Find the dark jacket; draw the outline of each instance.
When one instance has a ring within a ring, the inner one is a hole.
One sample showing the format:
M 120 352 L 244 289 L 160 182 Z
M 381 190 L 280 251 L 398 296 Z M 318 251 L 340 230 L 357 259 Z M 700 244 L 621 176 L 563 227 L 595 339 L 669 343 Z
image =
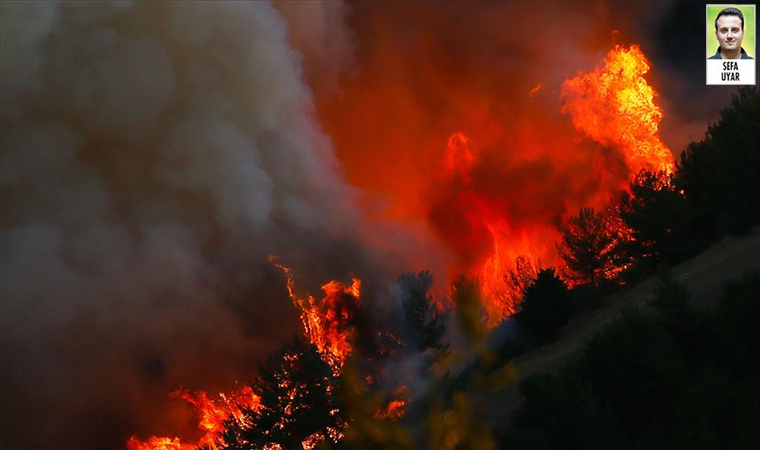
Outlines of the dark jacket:
M 741 55 L 740 59 L 755 59 L 751 57 L 750 57 L 742 47 L 741 50 Z M 709 58 L 707 59 L 722 59 L 721 55 L 720 54 L 720 47 L 718 47 L 718 49 L 715 54 Z

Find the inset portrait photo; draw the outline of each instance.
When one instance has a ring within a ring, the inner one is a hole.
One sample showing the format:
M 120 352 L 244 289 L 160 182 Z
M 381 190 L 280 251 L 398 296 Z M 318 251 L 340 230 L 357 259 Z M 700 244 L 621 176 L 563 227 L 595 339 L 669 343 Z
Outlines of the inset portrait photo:
M 706 10 L 706 76 L 708 85 L 755 85 L 755 59 L 756 54 L 755 37 L 755 5 L 707 5 Z

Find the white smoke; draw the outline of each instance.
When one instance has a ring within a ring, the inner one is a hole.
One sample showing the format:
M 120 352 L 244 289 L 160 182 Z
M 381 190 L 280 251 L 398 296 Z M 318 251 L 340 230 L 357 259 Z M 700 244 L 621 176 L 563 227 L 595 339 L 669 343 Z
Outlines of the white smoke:
M 126 429 L 102 431 L 109 436 L 77 437 L 70 429 L 87 415 L 112 413 L 102 402 L 108 396 L 123 411 L 151 398 L 141 386 L 153 382 L 161 386 L 150 394 L 176 387 L 175 383 L 223 382 L 256 362 L 253 356 L 278 344 L 282 336 L 296 331 L 296 315 L 283 292 L 265 286 L 281 286 L 279 274 L 268 267 L 268 253 L 312 258 L 302 264 L 322 267 L 322 261 L 337 256 L 331 241 L 353 236 L 359 218 L 354 209 L 354 193 L 340 178 L 330 142 L 315 122 L 311 93 L 303 79 L 299 55 L 289 46 L 286 22 L 269 4 L 261 2 L 116 2 L 1 2 L 2 142 L 0 156 L 2 274 L 0 285 L 2 297 L 3 407 L 38 413 L 36 421 L 16 416 L 3 421 L 2 448 L 35 448 L 55 440 L 63 447 L 105 448 Z M 284 5 L 299 22 L 298 29 L 326 37 L 327 51 L 316 42 L 304 58 L 317 73 L 325 74 L 331 58 L 350 61 L 348 39 L 336 28 L 343 16 L 340 7 L 325 7 L 316 24 Z M 123 427 L 139 425 L 127 416 Z

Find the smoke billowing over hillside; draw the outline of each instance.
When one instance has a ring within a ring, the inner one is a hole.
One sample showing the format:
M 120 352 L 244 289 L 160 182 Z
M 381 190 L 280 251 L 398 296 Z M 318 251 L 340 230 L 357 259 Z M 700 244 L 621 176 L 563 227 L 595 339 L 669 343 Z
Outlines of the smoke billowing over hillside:
M 0 243 L 1 247 L 3 448 L 120 448 L 129 433 L 183 432 L 194 427 L 188 410 L 165 395 L 179 386 L 217 390 L 252 378 L 258 360 L 300 330 L 297 310 L 292 307 L 281 271 L 269 262 L 275 253 L 312 293 L 328 279 L 361 276 L 368 302 L 383 300 L 388 281 L 403 271 L 433 269 L 439 293 L 458 272 L 476 275 L 501 246 L 506 269 L 521 254 L 546 265 L 554 264 L 557 229 L 580 205 L 604 205 L 635 170 L 615 145 L 602 145 L 577 130 L 562 109 L 563 82 L 602 65 L 614 44 L 639 44 L 654 66 L 647 77 L 661 95 L 654 100 L 664 111 L 663 140 L 672 147 L 687 142 L 683 130 L 699 130 L 717 109 L 683 108 L 681 88 L 691 82 L 677 60 L 670 66 L 661 45 L 678 7 L 649 4 L 634 8 L 615 3 L 373 2 L 351 3 L 177 2 L 61 3 L 2 2 L 1 49 Z M 466 146 L 449 148 L 456 132 L 466 137 Z

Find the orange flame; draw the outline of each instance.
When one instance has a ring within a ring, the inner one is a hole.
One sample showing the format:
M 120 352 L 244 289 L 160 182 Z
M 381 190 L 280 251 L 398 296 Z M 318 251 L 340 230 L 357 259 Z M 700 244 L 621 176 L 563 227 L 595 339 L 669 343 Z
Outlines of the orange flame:
M 492 172 L 484 149 L 472 148 L 468 136 L 455 132 L 448 141 L 443 160 L 444 176 L 442 185 L 452 190 L 445 193 L 445 218 L 436 220 L 451 221 L 452 214 L 458 214 L 464 219 L 442 232 L 458 254 L 466 256 L 461 261 L 466 272 L 477 278 L 483 300 L 485 326 L 492 327 L 517 311 L 526 285 L 537 273 L 541 260 L 554 266 L 560 261 L 554 244 L 561 236 L 556 226 L 573 211 L 558 204 L 554 224 L 547 220 L 540 222 L 510 216 L 510 205 L 516 201 L 509 192 L 492 189 L 480 179 Z M 660 139 L 658 129 L 663 113 L 654 103 L 655 92 L 644 77 L 650 67 L 646 58 L 637 46 L 626 48 L 619 46 L 610 51 L 603 66 L 566 81 L 563 86 L 564 112 L 569 113 L 574 127 L 601 144 L 618 149 L 625 162 L 624 172 L 608 175 L 605 167 L 595 170 L 601 175 L 620 179 L 612 189 L 624 188 L 630 177 L 642 169 L 671 173 L 674 168 L 673 156 Z M 538 85 L 528 93 L 534 96 L 542 87 Z M 523 195 L 532 193 L 531 189 L 522 189 Z M 541 199 L 536 198 L 535 203 L 540 205 Z M 599 195 L 597 202 L 605 197 Z
M 130 450 L 190 450 L 205 445 L 214 450 L 218 449 L 219 443 L 219 433 L 224 430 L 224 423 L 231 419 L 239 421 L 243 420 L 243 409 L 256 409 L 260 403 L 260 397 L 255 394 L 251 387 L 247 386 L 231 394 L 219 393 L 219 401 L 212 401 L 204 391 L 192 391 L 185 389 L 179 389 L 169 394 L 175 398 L 180 398 L 191 404 L 200 416 L 198 427 L 204 434 L 197 443 L 191 444 L 181 442 L 180 438 L 159 437 L 153 436 L 143 442 L 135 436 L 130 437 L 126 447 Z
M 484 229 L 491 243 L 489 255 L 479 262 L 479 266 L 475 271 L 483 298 L 485 313 L 485 325 L 493 327 L 516 311 L 522 296 L 522 290 L 531 276 L 535 276 L 537 264 L 533 255 L 540 254 L 544 249 L 534 244 L 529 234 L 514 229 L 509 219 L 496 203 L 492 202 L 474 187 L 471 173 L 478 160 L 478 155 L 469 146 L 469 139 L 461 133 L 455 133 L 449 138 L 445 156 L 445 175 L 449 178 L 458 178 L 458 205 L 473 230 Z
M 154 436 L 145 441 L 141 441 L 137 437 L 132 436 L 127 443 L 128 450 L 190 450 L 195 448 L 195 446 L 191 444 L 182 444 L 179 438 L 157 437 Z
M 634 45 L 627 49 L 619 45 L 610 51 L 604 65 L 587 74 L 581 74 L 564 82 L 563 95 L 566 101 L 562 111 L 571 114 L 573 126 L 601 144 L 614 146 L 622 151 L 633 174 L 643 168 L 653 172 L 662 171 L 670 174 L 674 169 L 673 156 L 659 138 L 658 127 L 663 115 L 661 109 L 653 103 L 655 92 L 644 77 L 650 68 L 649 62 L 638 46 Z
M 384 419 L 397 420 L 403 417 L 405 413 L 405 408 L 407 401 L 409 398 L 409 392 L 407 387 L 402 385 L 397 388 L 393 393 L 392 398 L 387 404 L 379 408 L 375 413 L 375 417 Z
M 361 280 L 353 277 L 351 286 L 345 286 L 337 281 L 330 281 L 321 287 L 325 297 L 318 303 L 311 294 L 305 299 L 298 296 L 290 268 L 274 262 L 277 258 L 272 255 L 269 259 L 286 274 L 288 292 L 295 305 L 300 311 L 306 337 L 316 346 L 322 357 L 331 367 L 336 376 L 340 373 L 345 359 L 352 351 L 350 341 L 353 331 L 351 323 L 361 295 Z M 198 427 L 205 433 L 196 444 L 182 443 L 179 437 L 170 438 L 153 436 L 144 441 L 133 435 L 127 442 L 127 450 L 192 450 L 204 445 L 213 450 L 219 449 L 219 435 L 225 428 L 225 423 L 231 419 L 241 422 L 245 420 L 243 409 L 257 409 L 260 405 L 260 397 L 254 393 L 251 387 L 247 386 L 232 394 L 219 393 L 221 401 L 212 401 L 204 391 L 194 391 L 179 389 L 169 394 L 173 397 L 182 399 L 193 405 L 200 416 Z M 303 449 L 313 449 L 325 437 L 320 432 L 303 441 L 302 445 Z M 342 436 L 342 429 L 328 429 L 326 434 L 336 443 Z M 273 445 L 268 450 L 276 450 L 279 446 Z
M 287 286 L 288 292 L 294 304 L 301 312 L 301 319 L 306 337 L 315 345 L 325 361 L 330 365 L 336 375 L 340 374 L 345 358 L 353 351 L 350 341 L 353 331 L 351 322 L 361 297 L 361 279 L 353 277 L 351 286 L 346 286 L 341 282 L 333 280 L 321 286 L 324 296 L 319 303 L 311 294 L 306 298 L 299 297 L 295 288 L 295 282 L 292 276 L 290 268 L 274 262 L 277 258 L 270 255 L 270 261 L 283 271 L 287 278 Z
M 470 172 L 476 161 L 476 157 L 469 147 L 469 139 L 462 133 L 454 133 L 449 137 L 445 154 L 445 165 L 446 171 L 450 174 L 455 174 L 461 177 L 465 184 L 469 185 L 472 181 L 470 177 Z
M 523 296 L 523 292 L 528 283 L 538 274 L 538 263 L 533 260 L 529 250 L 521 254 L 514 250 L 521 244 L 509 243 L 509 235 L 502 235 L 492 231 L 492 237 L 494 244 L 494 252 L 486 261 L 478 274 L 478 278 L 486 312 L 485 322 L 487 326 L 495 326 L 508 317 L 516 313 Z M 530 248 L 528 243 L 524 243 L 521 248 Z
M 387 406 L 377 411 L 375 415 L 377 418 L 381 418 L 395 420 L 399 419 L 403 416 L 405 412 L 404 408 L 406 403 L 404 400 L 394 400 L 389 402 Z

